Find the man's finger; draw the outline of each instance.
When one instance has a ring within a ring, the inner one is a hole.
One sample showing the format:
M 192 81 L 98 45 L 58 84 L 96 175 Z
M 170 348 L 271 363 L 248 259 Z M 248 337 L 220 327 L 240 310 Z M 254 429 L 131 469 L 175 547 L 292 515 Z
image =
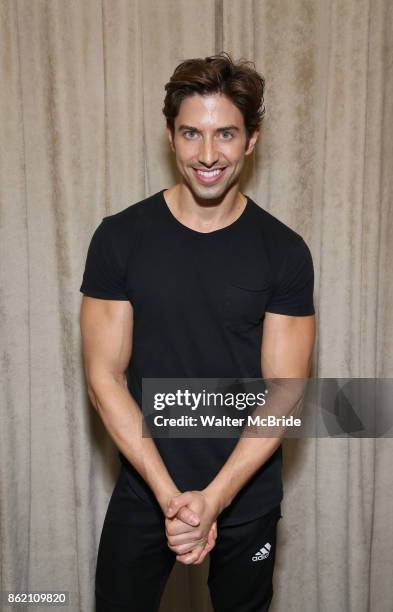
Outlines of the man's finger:
M 197 526 L 200 524 L 200 520 L 197 514 L 191 510 L 186 506 L 181 508 L 180 509 L 176 515 L 180 520 L 186 523 L 191 526 Z
M 196 526 L 191 526 L 187 523 L 181 520 L 176 516 L 172 519 L 165 518 L 165 529 L 167 537 L 186 533 L 190 534 L 196 531 Z
M 187 542 L 187 543 L 172 545 L 168 543 L 168 547 L 174 552 L 178 555 L 186 555 L 186 554 L 194 552 L 197 546 L 204 546 L 204 545 L 203 541 L 202 544 L 198 544 L 195 542 Z
M 208 536 L 207 543 L 202 553 L 198 559 L 192 564 L 196 565 L 201 564 L 204 560 L 207 555 L 214 547 L 216 543 L 217 533 L 217 524 L 215 521 L 214 523 L 209 531 Z
M 169 533 L 167 536 L 168 543 L 172 546 L 178 546 L 184 544 L 189 544 L 194 546 L 206 539 L 201 536 L 201 534 L 194 532 L 187 532 L 183 533 L 174 535 Z
M 191 564 L 195 562 L 199 557 L 201 553 L 201 548 L 203 549 L 204 545 L 200 545 L 195 548 L 191 553 L 181 554 L 183 555 L 177 555 L 176 559 L 184 564 Z
M 206 545 L 206 546 L 199 558 L 192 563 L 195 565 L 202 564 L 202 563 L 207 555 L 213 547 L 209 547 L 209 545 Z
M 177 513 L 181 507 L 185 506 L 192 501 L 192 497 L 187 491 L 177 496 L 172 497 L 168 504 L 167 510 L 165 514 L 169 518 L 173 518 Z

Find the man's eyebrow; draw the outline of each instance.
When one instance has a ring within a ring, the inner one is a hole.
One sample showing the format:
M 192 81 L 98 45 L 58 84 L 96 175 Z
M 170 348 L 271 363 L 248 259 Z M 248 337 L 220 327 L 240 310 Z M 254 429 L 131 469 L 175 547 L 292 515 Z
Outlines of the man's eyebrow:
M 233 125 L 229 125 L 217 129 L 216 131 L 219 132 L 227 131 L 231 130 L 240 131 L 238 126 Z M 185 131 L 185 130 L 198 132 L 199 130 L 195 127 L 188 125 L 183 124 L 178 127 L 179 132 L 180 131 Z

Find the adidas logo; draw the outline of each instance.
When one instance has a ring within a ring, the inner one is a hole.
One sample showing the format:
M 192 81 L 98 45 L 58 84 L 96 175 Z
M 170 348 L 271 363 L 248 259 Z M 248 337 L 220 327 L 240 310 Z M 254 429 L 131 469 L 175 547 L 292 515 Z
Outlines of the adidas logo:
M 256 554 L 252 557 L 252 561 L 260 561 L 265 559 L 269 556 L 271 548 L 271 545 L 268 541 L 259 551 L 255 553 Z

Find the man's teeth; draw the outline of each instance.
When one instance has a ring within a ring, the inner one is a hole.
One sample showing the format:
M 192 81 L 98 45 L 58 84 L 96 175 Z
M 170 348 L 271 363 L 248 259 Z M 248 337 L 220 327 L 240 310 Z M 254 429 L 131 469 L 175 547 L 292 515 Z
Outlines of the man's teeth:
M 197 170 L 197 173 L 202 176 L 207 177 L 211 177 L 216 176 L 222 172 L 222 169 L 216 169 L 218 170 L 211 171 L 207 171 Z

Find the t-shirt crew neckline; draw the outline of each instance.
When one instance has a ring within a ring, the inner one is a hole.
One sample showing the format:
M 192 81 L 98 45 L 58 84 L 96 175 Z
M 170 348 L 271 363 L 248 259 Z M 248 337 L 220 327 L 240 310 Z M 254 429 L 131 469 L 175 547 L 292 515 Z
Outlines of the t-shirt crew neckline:
M 240 224 L 244 219 L 247 215 L 250 208 L 250 199 L 246 194 L 246 205 L 239 217 L 227 226 L 208 232 L 200 232 L 189 227 L 185 225 L 177 219 L 170 209 L 168 205 L 164 196 L 164 192 L 168 189 L 167 188 L 160 190 L 159 194 L 163 203 L 163 206 L 165 210 L 167 215 L 180 229 L 196 236 L 206 237 L 210 237 L 222 234 L 232 230 Z

